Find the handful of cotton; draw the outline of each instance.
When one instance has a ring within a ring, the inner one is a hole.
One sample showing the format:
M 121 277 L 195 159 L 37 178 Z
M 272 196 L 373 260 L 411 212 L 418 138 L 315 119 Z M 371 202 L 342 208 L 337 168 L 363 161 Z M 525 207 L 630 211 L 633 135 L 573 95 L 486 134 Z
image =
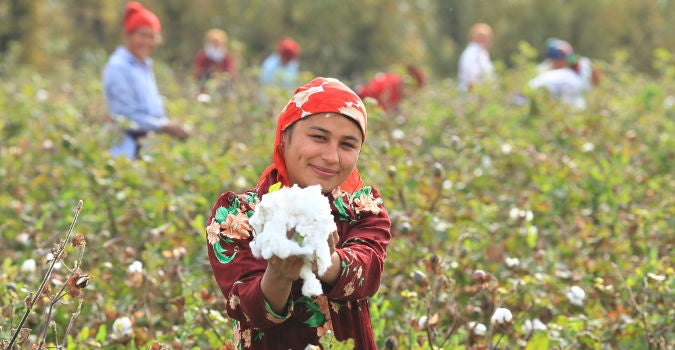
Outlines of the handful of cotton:
M 328 244 L 328 237 L 336 228 L 327 198 L 323 196 L 319 185 L 310 186 L 303 188 L 294 185 L 263 195 L 261 201 L 257 204 L 255 212 L 248 221 L 254 229 L 254 238 L 250 245 L 253 255 L 267 259 L 274 256 L 284 259 L 290 256 L 304 256 L 304 264 L 300 271 L 300 276 L 303 280 L 302 294 L 306 296 L 314 296 L 323 294 L 320 282 L 312 271 L 312 265 L 316 261 L 318 275 L 324 275 L 331 263 L 331 256 Z M 289 239 L 286 233 L 294 231 L 293 236 Z

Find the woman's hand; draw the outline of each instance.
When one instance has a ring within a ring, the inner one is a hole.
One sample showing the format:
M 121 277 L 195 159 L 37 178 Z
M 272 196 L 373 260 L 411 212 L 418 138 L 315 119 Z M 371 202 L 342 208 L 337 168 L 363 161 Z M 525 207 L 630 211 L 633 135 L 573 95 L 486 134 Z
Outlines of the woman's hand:
M 304 261 L 302 256 L 290 256 L 284 259 L 280 258 L 276 256 L 272 256 L 268 261 L 268 265 L 265 274 L 269 274 L 277 283 L 286 283 L 290 285 L 294 281 L 299 278 L 300 269 L 303 267 Z
M 262 278 L 260 285 L 264 296 L 274 312 L 278 314 L 285 314 L 288 300 L 291 291 L 292 283 L 299 278 L 299 274 L 304 262 L 303 257 L 299 256 L 290 256 L 286 259 L 282 259 L 276 256 L 272 256 L 268 261 L 267 268 Z
M 337 231 L 333 231 L 329 236 L 328 239 L 328 243 L 331 255 L 333 254 L 338 243 L 340 238 L 338 233 Z

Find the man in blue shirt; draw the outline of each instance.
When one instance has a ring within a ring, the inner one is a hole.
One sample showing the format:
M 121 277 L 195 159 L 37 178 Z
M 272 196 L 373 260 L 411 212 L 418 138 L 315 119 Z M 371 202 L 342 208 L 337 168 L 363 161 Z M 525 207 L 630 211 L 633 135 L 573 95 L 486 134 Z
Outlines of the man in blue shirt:
M 121 155 L 133 159 L 137 158 L 139 149 L 139 139 L 145 136 L 150 131 L 163 132 L 182 140 L 188 139 L 188 133 L 180 124 L 169 120 L 165 113 L 164 106 L 156 84 L 150 56 L 159 40 L 161 29 L 159 20 L 154 14 L 136 2 L 128 2 L 124 20 L 125 41 L 123 46 L 119 46 L 110 57 L 103 71 L 103 87 L 109 113 L 114 120 L 125 125 L 126 130 L 122 142 L 111 148 L 110 152 L 114 158 Z
M 301 51 L 300 45 L 290 38 L 282 38 L 278 44 L 277 51 L 266 58 L 263 62 L 261 67 L 260 82 L 265 85 L 276 86 L 291 90 L 297 86 L 299 71 L 299 63 L 298 58 Z

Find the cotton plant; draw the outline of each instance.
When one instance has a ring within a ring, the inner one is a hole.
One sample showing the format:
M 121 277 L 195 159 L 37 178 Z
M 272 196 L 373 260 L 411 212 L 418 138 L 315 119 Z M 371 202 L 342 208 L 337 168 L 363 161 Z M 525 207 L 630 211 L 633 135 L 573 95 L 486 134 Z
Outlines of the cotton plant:
M 304 263 L 300 271 L 300 276 L 303 280 L 302 294 L 306 296 L 315 296 L 323 294 L 321 284 L 312 270 L 312 265 L 316 263 L 318 276 L 324 275 L 331 263 L 331 255 L 327 237 L 336 229 L 328 200 L 321 192 L 321 187 L 317 185 L 301 188 L 296 185 L 265 194 L 249 221 L 254 230 L 254 238 L 250 245 L 251 250 L 254 256 L 268 259 L 274 256 L 284 259 L 290 256 L 300 256 L 304 257 Z M 288 232 L 293 232 L 292 237 L 288 237 Z

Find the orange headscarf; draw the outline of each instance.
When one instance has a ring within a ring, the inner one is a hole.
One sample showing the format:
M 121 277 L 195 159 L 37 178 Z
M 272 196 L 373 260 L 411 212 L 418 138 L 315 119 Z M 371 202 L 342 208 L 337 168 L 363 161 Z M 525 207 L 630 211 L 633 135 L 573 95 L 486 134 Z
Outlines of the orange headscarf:
M 275 170 L 277 171 L 277 180 L 285 186 L 290 186 L 285 163 L 280 145 L 283 131 L 289 126 L 300 119 L 319 113 L 338 113 L 354 120 L 361 129 L 364 141 L 366 136 L 367 116 L 366 110 L 362 101 L 356 93 L 339 80 L 332 78 L 317 77 L 305 85 L 297 89 L 289 102 L 281 112 L 278 118 L 274 147 L 273 162 L 261 175 L 258 185 L 262 185 L 263 181 Z M 339 186 L 342 190 L 352 193 L 363 187 L 363 183 L 355 166 L 347 179 Z
M 158 17 L 152 12 L 143 7 L 139 2 L 132 1 L 127 3 L 124 18 L 124 30 L 126 35 L 136 29 L 143 26 L 149 26 L 157 33 L 161 32 L 161 26 Z

